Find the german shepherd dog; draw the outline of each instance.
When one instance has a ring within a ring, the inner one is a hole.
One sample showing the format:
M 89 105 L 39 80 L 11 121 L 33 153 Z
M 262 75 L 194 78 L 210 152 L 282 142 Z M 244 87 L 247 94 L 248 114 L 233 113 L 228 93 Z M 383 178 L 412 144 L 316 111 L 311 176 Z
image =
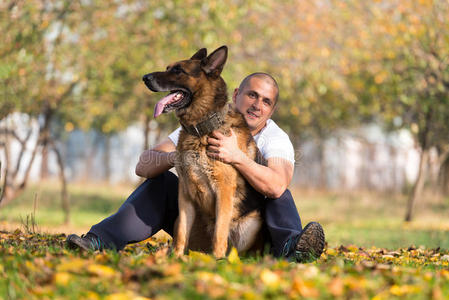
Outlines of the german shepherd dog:
M 156 72 L 145 75 L 143 81 L 150 90 L 156 92 L 170 92 L 156 104 L 154 118 L 165 112 L 174 111 L 182 126 L 177 146 L 177 160 L 175 165 L 179 178 L 179 215 L 175 225 L 174 242 L 174 255 L 179 256 L 184 254 L 186 248 L 206 252 L 212 251 L 215 257 L 220 258 L 225 256 L 228 249 L 228 242 L 240 252 L 250 250 L 261 250 L 263 246 L 261 209 L 262 197 L 250 186 L 233 166 L 208 157 L 206 153 L 209 133 L 215 130 L 228 135 L 232 128 L 238 139 L 239 148 L 251 159 L 262 161 L 244 117 L 227 103 L 228 99 L 226 84 L 220 75 L 227 58 L 227 46 L 222 46 L 208 56 L 205 48 L 201 49 L 189 59 L 176 62 L 169 65 L 165 72 Z

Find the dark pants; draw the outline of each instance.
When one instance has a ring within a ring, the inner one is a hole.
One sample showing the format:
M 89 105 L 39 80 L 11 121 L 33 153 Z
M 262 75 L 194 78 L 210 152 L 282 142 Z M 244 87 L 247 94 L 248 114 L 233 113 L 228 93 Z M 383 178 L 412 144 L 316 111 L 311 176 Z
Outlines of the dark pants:
M 105 219 L 91 228 L 90 232 L 96 234 L 107 246 L 118 249 L 123 249 L 127 244 L 144 240 L 156 233 L 162 229 L 172 236 L 174 232 L 174 224 L 178 214 L 178 177 L 168 171 L 158 176 L 145 181 L 134 191 L 116 213 Z M 302 230 L 300 218 L 290 192 L 287 189 L 279 199 L 265 199 L 265 218 L 266 226 L 270 235 L 273 255 L 280 256 L 283 250 L 284 245 L 289 238 L 298 236 Z

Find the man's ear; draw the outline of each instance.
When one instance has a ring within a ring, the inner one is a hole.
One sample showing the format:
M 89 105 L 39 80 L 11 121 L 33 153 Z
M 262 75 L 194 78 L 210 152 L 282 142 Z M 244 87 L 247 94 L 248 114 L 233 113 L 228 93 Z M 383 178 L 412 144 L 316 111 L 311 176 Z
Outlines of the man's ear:
M 236 103 L 236 99 L 237 95 L 239 92 L 239 88 L 235 88 L 234 92 L 233 93 L 232 99 L 234 104 Z
M 201 60 L 205 58 L 206 58 L 207 54 L 207 50 L 206 48 L 202 48 L 196 52 L 190 59 L 193 60 Z
M 227 46 L 221 46 L 213 52 L 206 58 L 202 60 L 201 65 L 202 69 L 204 70 L 206 74 L 210 75 L 219 76 L 221 73 L 223 69 L 225 63 L 227 59 L 227 54 L 228 50 Z

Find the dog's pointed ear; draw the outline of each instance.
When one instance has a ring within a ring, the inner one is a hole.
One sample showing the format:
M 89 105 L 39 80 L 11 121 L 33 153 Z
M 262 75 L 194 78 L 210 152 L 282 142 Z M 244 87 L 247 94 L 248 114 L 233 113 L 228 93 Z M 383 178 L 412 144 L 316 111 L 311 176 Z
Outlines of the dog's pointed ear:
M 199 50 L 189 59 L 194 60 L 201 60 L 205 58 L 206 58 L 207 54 L 207 49 L 205 48 L 203 48 Z
M 227 46 L 221 46 L 213 52 L 206 58 L 202 60 L 201 65 L 202 69 L 208 74 L 217 76 L 221 74 L 222 71 L 225 63 L 227 59 L 227 54 L 228 50 Z

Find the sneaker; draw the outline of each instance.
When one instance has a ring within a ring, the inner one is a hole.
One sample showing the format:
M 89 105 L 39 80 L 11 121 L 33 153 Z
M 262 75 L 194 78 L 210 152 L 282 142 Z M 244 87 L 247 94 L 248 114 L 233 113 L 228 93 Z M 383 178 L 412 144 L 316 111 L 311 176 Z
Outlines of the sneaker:
M 289 239 L 286 243 L 284 247 L 283 256 L 290 260 L 296 260 L 296 262 L 302 263 L 311 262 L 317 260 L 321 255 L 324 249 L 325 243 L 325 237 L 324 232 L 322 227 L 319 223 L 315 222 L 311 222 L 306 225 L 299 236 Z
M 91 250 L 93 251 L 98 250 L 102 250 L 105 248 L 104 245 L 99 238 L 95 235 L 91 233 L 87 233 L 86 235 L 81 235 L 81 237 L 75 234 L 72 234 L 67 237 L 66 242 L 67 246 L 71 249 L 80 249 L 88 251 Z

